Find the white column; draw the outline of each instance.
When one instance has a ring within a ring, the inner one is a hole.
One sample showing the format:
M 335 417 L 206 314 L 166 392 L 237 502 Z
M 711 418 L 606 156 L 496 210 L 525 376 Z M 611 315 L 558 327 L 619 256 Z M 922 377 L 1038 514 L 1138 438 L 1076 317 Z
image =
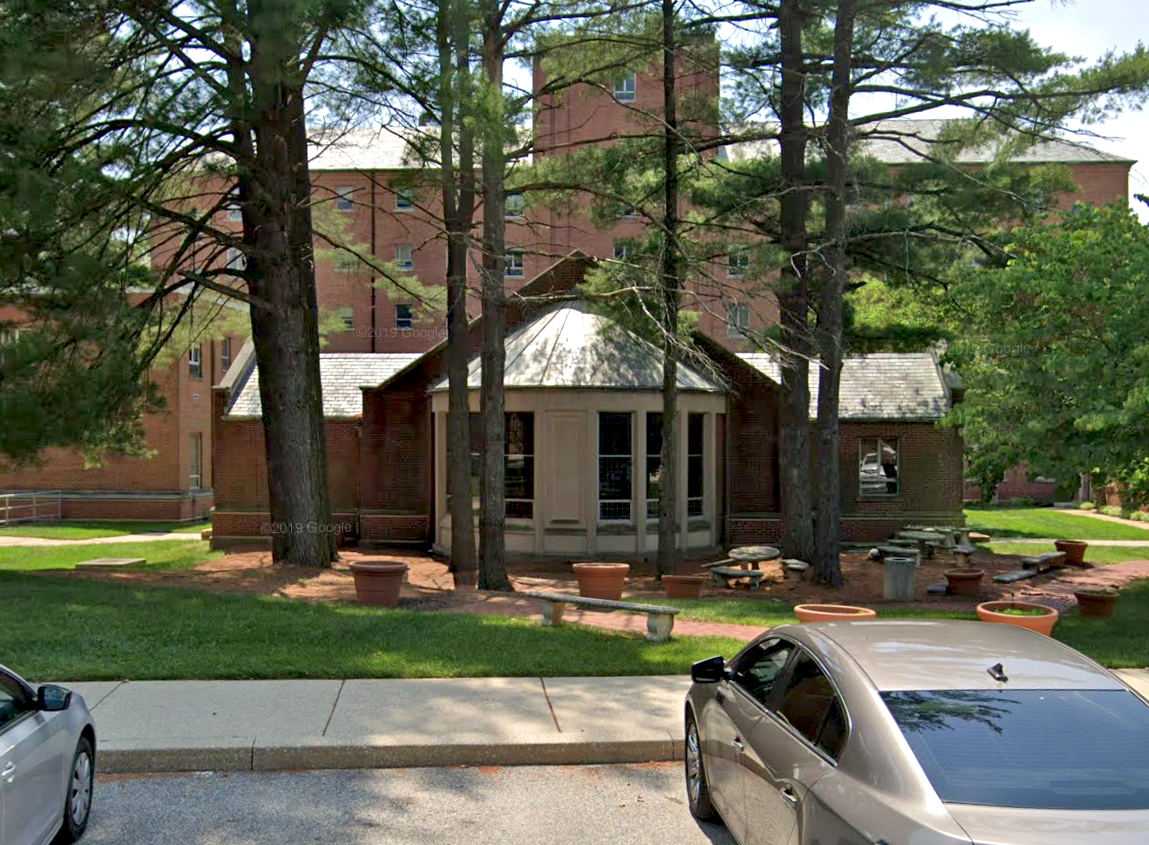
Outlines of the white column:
M 687 425 L 688 415 L 685 411 L 680 410 L 677 414 L 677 426 L 678 440 L 677 444 L 678 462 L 678 496 L 677 507 L 680 526 L 680 540 L 681 548 L 684 552 L 687 547 L 688 522 L 687 517 L 687 497 L 688 429 Z
M 598 494 L 599 490 L 598 471 L 599 434 L 598 421 L 598 413 L 593 410 L 587 410 L 587 434 L 588 452 L 586 458 L 588 462 L 587 487 L 588 506 L 587 537 L 587 554 L 593 557 L 597 552 Z
M 435 499 L 433 534 L 433 541 L 437 546 L 440 541 L 440 523 L 445 518 L 447 511 L 447 443 L 448 439 L 447 424 L 447 414 L 442 412 L 433 413 L 434 421 L 435 443 L 434 461 Z
M 533 482 L 534 498 L 533 507 L 534 541 L 536 554 L 543 554 L 545 550 L 545 517 L 547 503 L 545 499 L 547 485 L 541 482 L 547 478 L 550 471 L 549 460 L 549 451 L 552 445 L 543 441 L 549 431 L 551 421 L 549 413 L 536 409 L 533 415 L 534 435 L 534 477 Z
M 645 410 L 636 410 L 634 414 L 634 442 L 632 451 L 638 455 L 634 468 L 633 476 L 634 484 L 632 485 L 634 500 L 632 507 L 636 531 L 636 552 L 639 556 L 643 555 L 646 549 L 647 532 L 646 528 L 647 516 L 646 487 L 646 465 L 647 415 Z

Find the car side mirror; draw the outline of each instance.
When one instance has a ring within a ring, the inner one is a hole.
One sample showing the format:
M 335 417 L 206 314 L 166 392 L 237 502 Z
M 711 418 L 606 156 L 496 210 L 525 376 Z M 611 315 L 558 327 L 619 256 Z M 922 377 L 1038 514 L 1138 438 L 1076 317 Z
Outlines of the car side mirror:
M 46 684 L 39 687 L 37 691 L 37 710 L 48 712 L 56 712 L 65 710 L 69 706 L 72 695 L 71 691 L 56 685 Z
M 722 656 L 716 656 L 711 658 L 694 663 L 691 669 L 692 680 L 697 683 L 714 683 L 724 679 L 726 675 L 725 671 L 726 661 Z

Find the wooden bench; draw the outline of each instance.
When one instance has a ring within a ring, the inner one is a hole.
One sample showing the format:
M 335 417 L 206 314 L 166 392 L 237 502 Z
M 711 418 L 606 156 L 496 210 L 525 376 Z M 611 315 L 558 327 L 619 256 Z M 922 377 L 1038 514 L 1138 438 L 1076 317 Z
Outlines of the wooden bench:
M 741 569 L 725 566 L 713 566 L 708 569 L 715 585 L 720 586 L 731 587 L 735 581 L 747 578 L 750 582 L 750 589 L 760 589 L 762 579 L 766 576 L 765 572 L 758 570 Z
M 675 616 L 681 612 L 678 608 L 599 599 L 567 594 L 529 591 L 520 594 L 526 597 L 543 601 L 543 625 L 554 627 L 560 626 L 565 608 L 568 604 L 596 611 L 620 611 L 647 614 L 647 640 L 654 642 L 664 642 L 669 640 Z

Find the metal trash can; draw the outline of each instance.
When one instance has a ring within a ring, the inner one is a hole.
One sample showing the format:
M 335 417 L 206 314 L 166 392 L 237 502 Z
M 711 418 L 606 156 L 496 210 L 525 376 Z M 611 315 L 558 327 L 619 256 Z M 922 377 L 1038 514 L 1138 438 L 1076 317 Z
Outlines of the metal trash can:
M 891 601 L 900 601 L 909 602 L 915 600 L 915 586 L 916 562 L 913 558 L 892 556 L 884 558 L 884 599 Z

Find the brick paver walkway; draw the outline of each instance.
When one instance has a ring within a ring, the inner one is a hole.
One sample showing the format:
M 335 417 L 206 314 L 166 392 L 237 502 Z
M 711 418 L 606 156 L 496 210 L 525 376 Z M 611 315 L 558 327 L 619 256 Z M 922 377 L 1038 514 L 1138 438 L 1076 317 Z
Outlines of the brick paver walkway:
M 1064 570 L 1056 577 L 1043 583 L 1018 582 L 1025 585 L 1017 590 L 1018 599 L 1039 599 L 1064 611 L 1076 604 L 1073 594 L 1076 589 L 1106 587 L 1119 588 L 1135 581 L 1149 578 L 1149 560 L 1124 562 L 1082 570 Z

